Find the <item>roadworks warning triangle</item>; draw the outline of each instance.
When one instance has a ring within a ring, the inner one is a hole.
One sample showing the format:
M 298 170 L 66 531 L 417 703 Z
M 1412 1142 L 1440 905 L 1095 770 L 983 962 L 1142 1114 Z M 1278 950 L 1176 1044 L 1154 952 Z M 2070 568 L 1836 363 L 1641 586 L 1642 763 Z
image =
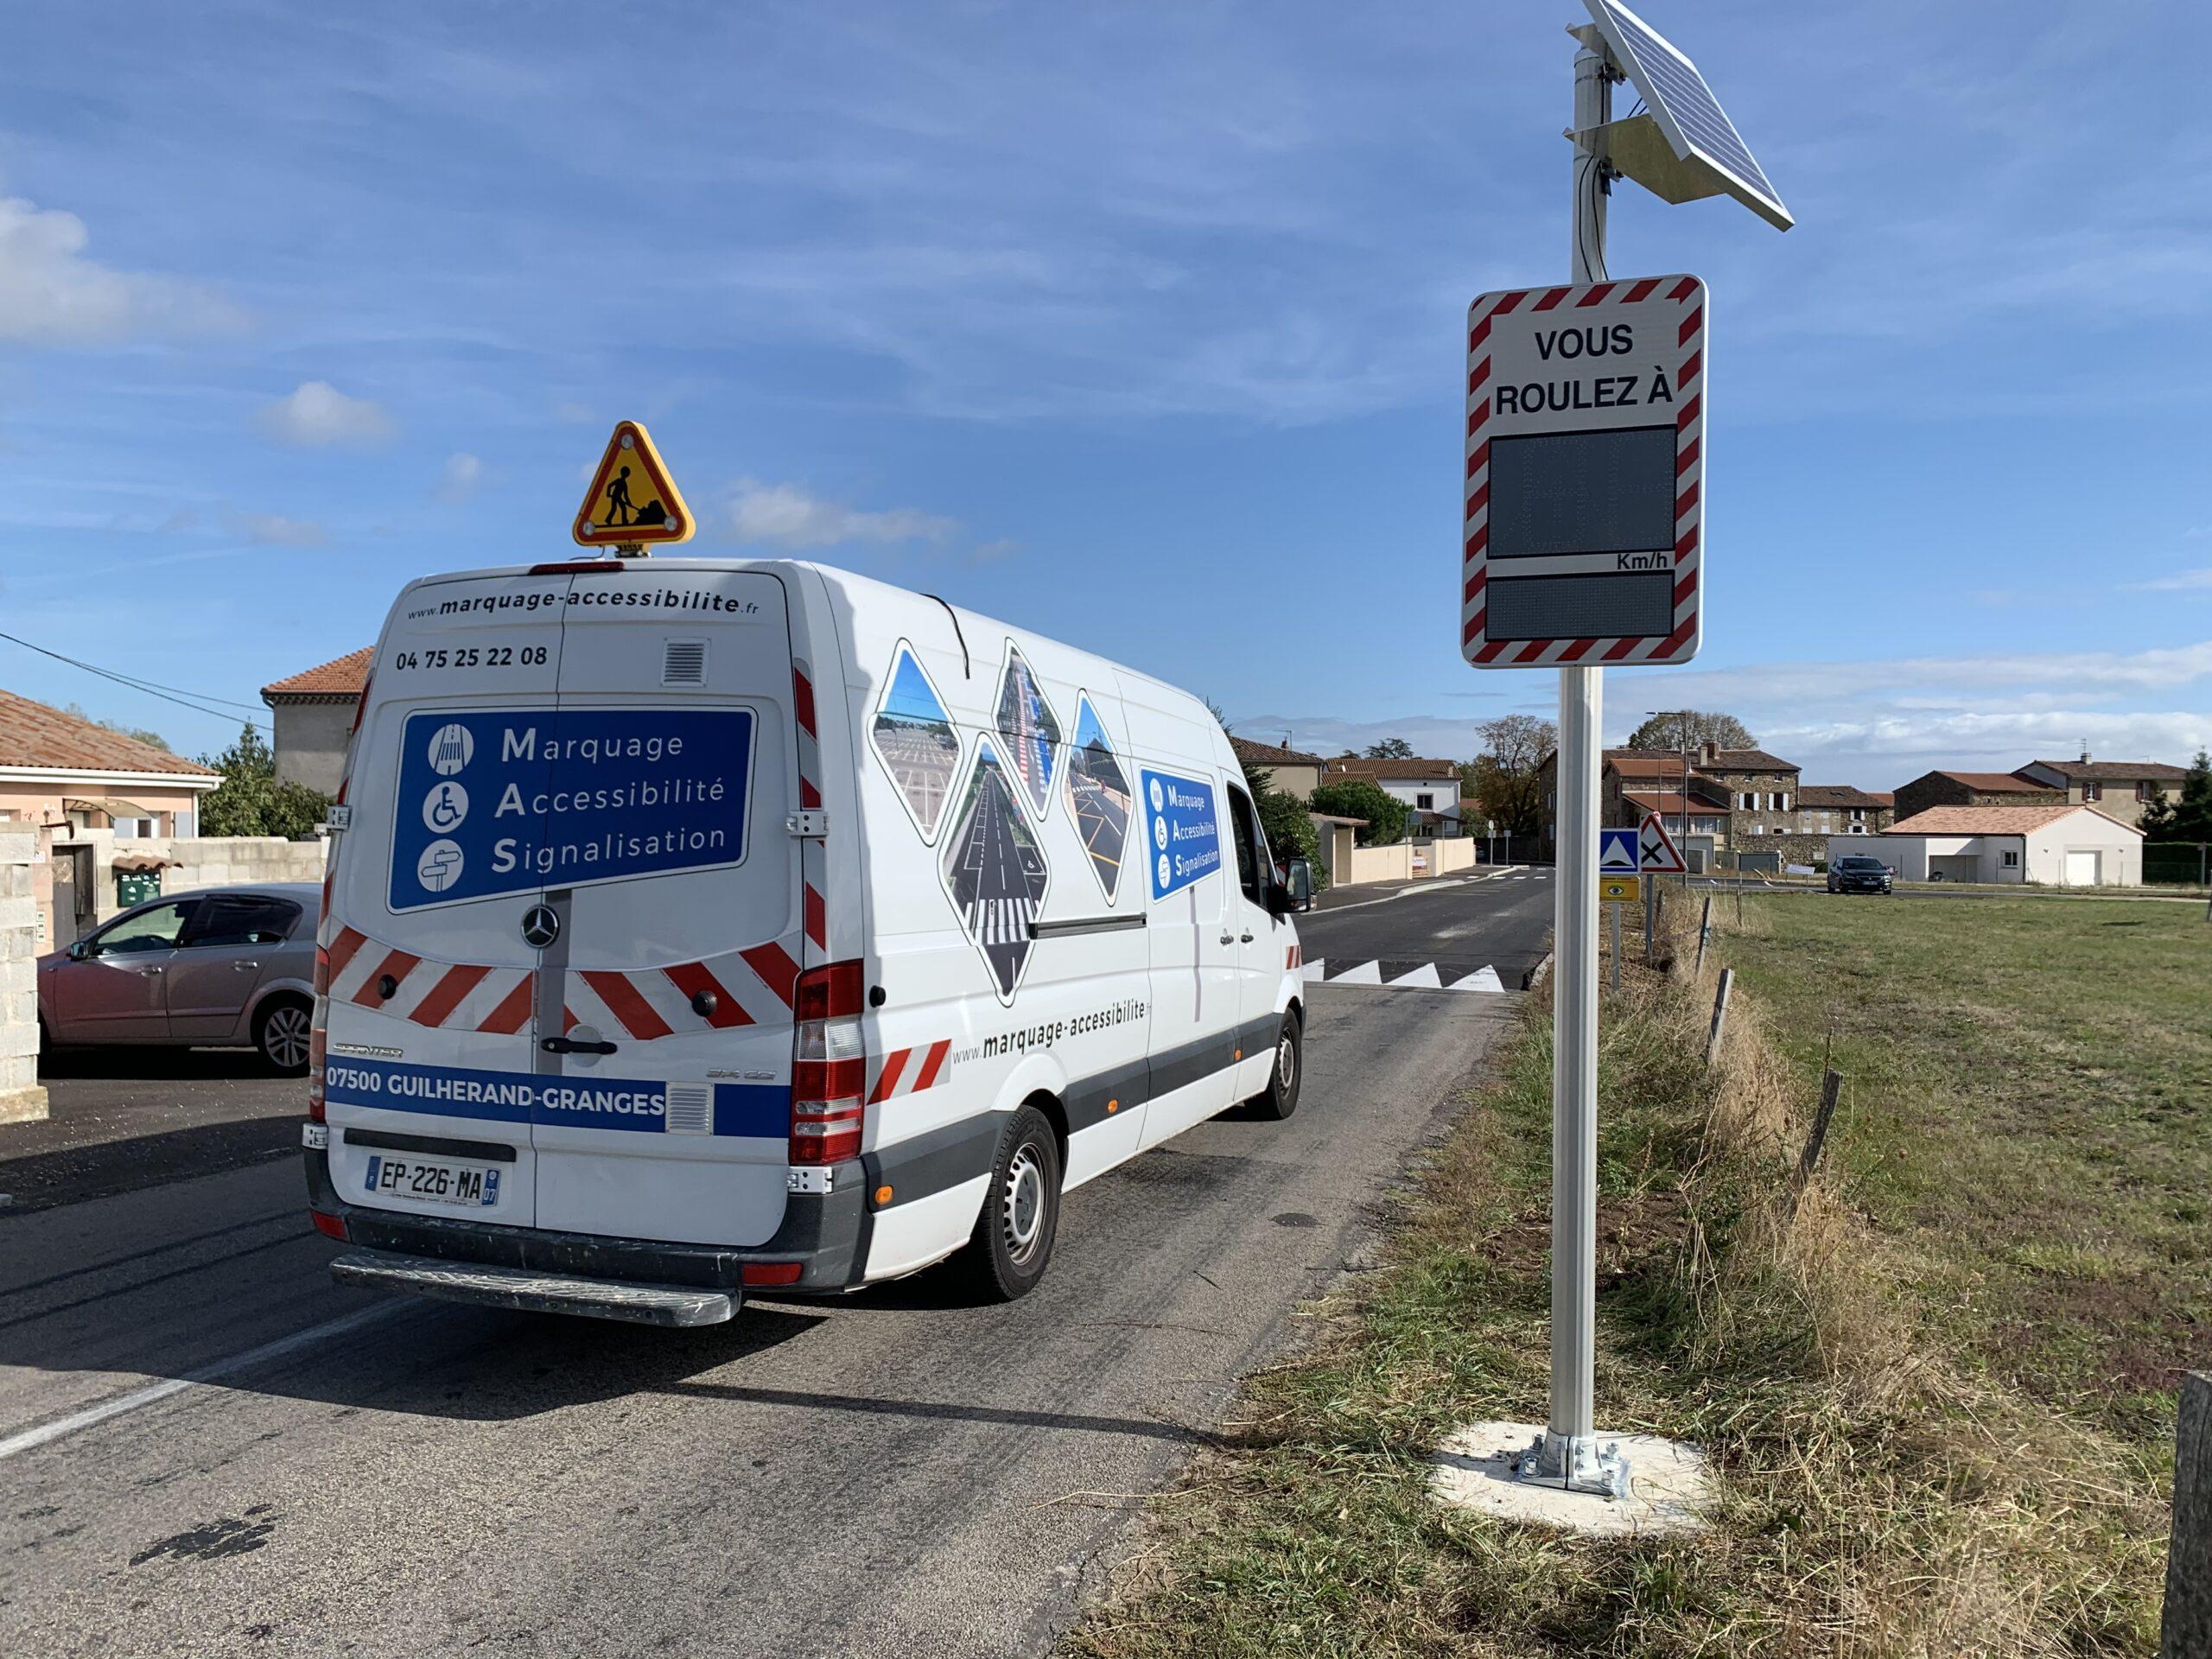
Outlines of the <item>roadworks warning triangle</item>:
M 604 548 L 633 544 L 680 543 L 690 539 L 696 527 L 685 503 L 643 426 L 625 420 L 616 425 L 572 528 L 573 540 L 584 546 Z

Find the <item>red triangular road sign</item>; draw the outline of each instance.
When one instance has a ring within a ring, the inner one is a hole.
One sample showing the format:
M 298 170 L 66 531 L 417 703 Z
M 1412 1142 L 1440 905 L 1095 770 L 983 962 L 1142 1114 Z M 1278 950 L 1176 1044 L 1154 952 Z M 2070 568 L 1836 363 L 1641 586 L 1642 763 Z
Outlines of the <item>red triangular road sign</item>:
M 1637 840 L 1638 868 L 1643 874 L 1687 874 L 1687 868 L 1679 850 L 1658 813 L 1644 816 L 1639 829 Z
M 582 545 L 602 549 L 631 544 L 680 543 L 690 539 L 696 526 L 688 508 L 645 429 L 637 423 L 618 422 L 572 528 L 573 539 Z

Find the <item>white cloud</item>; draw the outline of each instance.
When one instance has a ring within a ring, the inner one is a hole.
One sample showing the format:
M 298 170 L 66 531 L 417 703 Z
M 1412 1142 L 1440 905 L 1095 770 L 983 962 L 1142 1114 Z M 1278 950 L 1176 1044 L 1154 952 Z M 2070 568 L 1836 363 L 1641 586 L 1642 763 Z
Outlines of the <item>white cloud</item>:
M 466 452 L 457 452 L 446 461 L 435 493 L 439 500 L 450 504 L 459 504 L 474 494 L 483 480 L 483 464 L 479 457 Z
M 0 340 L 49 346 L 98 346 L 138 337 L 224 331 L 243 325 L 238 310 L 210 289 L 163 276 L 118 270 L 85 256 L 90 236 L 83 221 L 72 213 L 40 207 L 22 198 L 0 198 Z
M 770 485 L 749 479 L 741 480 L 729 505 L 728 524 L 737 540 L 800 550 L 858 543 L 886 544 L 912 541 L 940 543 L 959 528 L 952 519 L 909 507 L 862 512 L 817 497 L 798 485 Z
M 1019 550 L 1020 544 L 1015 540 L 1002 538 L 978 544 L 969 550 L 964 556 L 963 562 L 973 568 L 1000 562 L 1012 556 Z
M 2212 591 L 2212 565 L 2178 572 L 2164 577 L 2128 584 L 2127 588 L 2134 591 Z
M 263 430 L 276 441 L 298 448 L 372 447 L 389 441 L 397 433 L 397 425 L 382 406 L 374 401 L 350 397 L 321 380 L 302 382 L 293 392 L 264 407 L 260 416 Z
M 327 540 L 326 527 L 318 521 L 273 514 L 238 512 L 226 515 L 226 523 L 233 532 L 255 545 L 302 547 L 321 545 Z

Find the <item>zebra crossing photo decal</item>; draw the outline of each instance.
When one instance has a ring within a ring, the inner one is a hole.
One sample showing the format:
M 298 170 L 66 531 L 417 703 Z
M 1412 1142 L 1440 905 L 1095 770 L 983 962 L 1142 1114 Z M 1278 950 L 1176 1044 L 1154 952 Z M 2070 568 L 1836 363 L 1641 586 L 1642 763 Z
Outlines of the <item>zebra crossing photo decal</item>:
M 959 763 L 961 742 L 940 696 L 907 641 L 900 640 L 871 735 L 874 747 L 925 842 L 935 840 Z
M 1001 1000 L 1010 1005 L 1034 947 L 1029 927 L 1043 905 L 1050 874 L 1036 836 L 1014 798 L 1019 780 L 1011 776 L 993 739 L 982 738 L 944 839 L 941 867 L 945 885 L 964 931 L 983 956 Z
M 1067 779 L 1070 810 L 1103 893 L 1109 906 L 1116 897 L 1132 806 L 1130 787 L 1099 716 L 1086 693 L 1078 692 L 1075 741 L 1069 760 Z

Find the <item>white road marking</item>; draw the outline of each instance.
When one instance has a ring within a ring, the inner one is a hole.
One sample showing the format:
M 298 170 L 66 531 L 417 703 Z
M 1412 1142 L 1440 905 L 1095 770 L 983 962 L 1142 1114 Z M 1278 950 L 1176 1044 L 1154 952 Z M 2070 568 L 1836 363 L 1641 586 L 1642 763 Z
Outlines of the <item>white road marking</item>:
M 1302 982 L 1309 983 L 1325 979 L 1325 958 L 1313 960 L 1305 963 L 1302 973 Z
M 1501 992 L 1504 989 L 1494 965 L 1486 965 L 1476 972 L 1453 982 L 1449 988 L 1456 990 Z
M 282 1357 L 389 1317 L 409 1305 L 403 1300 L 378 1303 L 339 1318 L 216 1361 L 181 1377 L 167 1380 L 111 1399 L 64 1417 L 0 1440 L 1 1461 L 239 1370 Z
M 1426 963 L 1407 974 L 1389 982 L 1391 986 L 1433 988 L 1443 988 L 1440 976 L 1433 963 Z
M 1335 984 L 1358 984 L 1378 985 L 1382 983 L 1378 961 L 1368 961 L 1326 982 Z

